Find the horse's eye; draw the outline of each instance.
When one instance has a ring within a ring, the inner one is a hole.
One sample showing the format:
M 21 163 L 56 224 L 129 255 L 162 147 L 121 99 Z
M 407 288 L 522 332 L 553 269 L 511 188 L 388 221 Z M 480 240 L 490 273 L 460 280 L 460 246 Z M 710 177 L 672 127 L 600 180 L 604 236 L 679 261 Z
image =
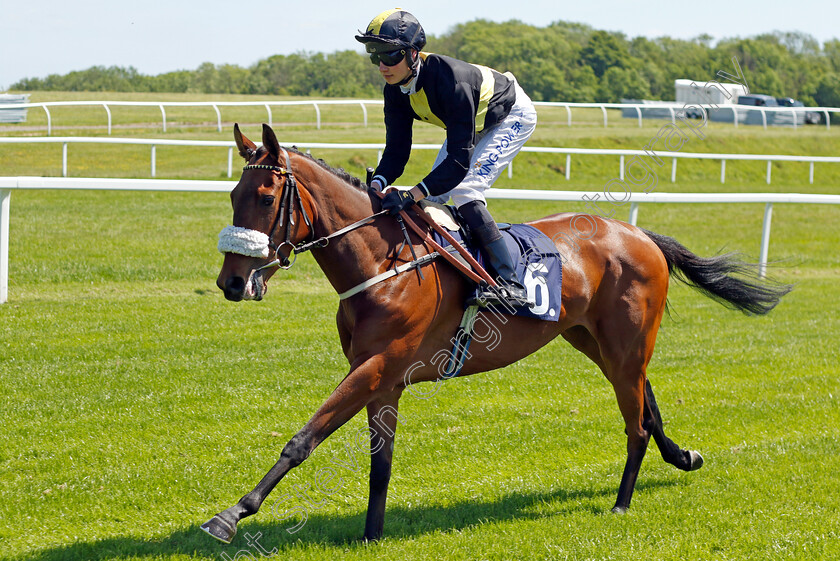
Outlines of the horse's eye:
M 262 205 L 268 207 L 273 206 L 275 199 L 276 198 L 272 195 L 266 195 L 261 197 L 261 201 L 260 201 Z

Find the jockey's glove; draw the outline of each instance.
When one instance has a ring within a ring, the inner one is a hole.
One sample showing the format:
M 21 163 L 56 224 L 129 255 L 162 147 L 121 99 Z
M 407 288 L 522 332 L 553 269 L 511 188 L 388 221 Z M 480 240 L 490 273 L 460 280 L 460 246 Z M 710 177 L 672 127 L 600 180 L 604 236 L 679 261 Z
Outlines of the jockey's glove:
M 390 215 L 395 215 L 414 204 L 416 201 L 410 190 L 391 189 L 384 197 L 382 201 L 382 209 L 388 211 Z

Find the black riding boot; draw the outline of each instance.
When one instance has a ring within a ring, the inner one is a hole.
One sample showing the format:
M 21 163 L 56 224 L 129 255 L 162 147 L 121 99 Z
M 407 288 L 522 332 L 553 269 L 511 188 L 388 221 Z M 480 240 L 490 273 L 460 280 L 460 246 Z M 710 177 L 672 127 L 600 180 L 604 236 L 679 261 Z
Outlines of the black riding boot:
M 473 201 L 462 206 L 458 209 L 471 230 L 473 240 L 479 244 L 497 278 L 498 287 L 492 287 L 485 285 L 480 286 L 475 299 L 480 305 L 504 305 L 518 307 L 529 305 L 533 303 L 528 298 L 527 291 L 518 280 L 513 262 L 504 240 L 495 222 L 483 203 L 479 201 Z
M 503 237 L 482 247 L 490 265 L 497 275 L 498 288 L 488 287 L 478 296 L 491 304 L 499 304 L 504 302 L 515 307 L 525 306 L 534 303 L 528 300 L 527 290 L 519 281 L 515 271 L 515 268 Z

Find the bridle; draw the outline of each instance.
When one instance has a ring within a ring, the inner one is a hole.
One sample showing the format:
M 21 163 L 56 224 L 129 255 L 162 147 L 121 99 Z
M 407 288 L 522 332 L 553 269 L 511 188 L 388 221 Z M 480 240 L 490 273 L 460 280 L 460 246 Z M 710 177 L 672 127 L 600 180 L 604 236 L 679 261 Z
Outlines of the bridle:
M 273 251 L 275 259 L 268 264 L 260 267 L 258 271 L 275 266 L 288 270 L 294 263 L 294 259 L 290 261 L 288 257 L 281 254 L 280 250 L 285 246 L 290 246 L 290 255 L 297 256 L 297 247 L 291 241 L 291 228 L 294 224 L 295 203 L 300 208 L 303 219 L 310 232 L 308 238 L 314 238 L 314 229 L 310 218 L 303 204 L 300 189 L 291 168 L 291 160 L 287 151 L 281 148 L 286 160 L 286 167 L 261 164 L 250 164 L 243 167 L 243 171 L 258 169 L 274 171 L 286 177 L 286 182 L 283 192 L 279 209 L 274 219 L 273 224 L 268 233 L 268 248 Z M 273 241 L 278 228 L 284 228 L 284 240 L 278 245 Z
M 375 221 L 378 217 L 388 214 L 389 210 L 381 210 L 325 236 L 316 238 L 313 224 L 303 204 L 299 186 L 291 168 L 291 160 L 287 151 L 280 147 L 285 159 L 286 167 L 261 164 L 250 164 L 243 167 L 243 172 L 254 169 L 270 170 L 285 176 L 286 181 L 279 209 L 268 234 L 245 228 L 230 226 L 224 228 L 220 234 L 219 249 L 222 253 L 234 253 L 252 257 L 268 258 L 270 250 L 274 252 L 274 260 L 254 270 L 254 274 L 275 266 L 287 270 L 294 264 L 297 254 L 329 245 L 330 240 Z M 418 225 L 402 210 L 394 217 L 400 225 L 404 239 L 395 254 L 400 255 L 407 244 L 411 252 L 412 260 L 362 282 L 338 295 L 342 301 L 376 284 L 406 271 L 416 269 L 421 280 L 423 276 L 421 268 L 439 256 L 443 257 L 474 282 L 484 282 L 491 286 L 496 286 L 495 282 L 468 251 L 444 229 L 419 208 L 415 208 L 416 213 L 452 245 L 453 252 L 460 253 L 462 257 L 475 271 L 466 268 L 453 255 L 434 240 L 429 233 Z M 297 244 L 291 242 L 291 228 L 294 223 L 295 205 L 299 206 L 303 219 L 309 230 L 308 238 Z M 406 222 L 421 239 L 423 244 L 433 249 L 418 259 L 406 228 Z M 284 240 L 278 245 L 274 243 L 274 237 L 279 227 L 284 229 Z M 279 252 L 285 246 L 290 246 L 291 260 Z M 384 197 L 380 192 L 374 192 L 379 198 Z
M 276 266 L 282 269 L 290 269 L 294 264 L 297 254 L 327 246 L 331 239 L 370 223 L 383 214 L 388 214 L 385 210 L 376 213 L 370 216 L 355 222 L 327 236 L 316 238 L 313 224 L 303 204 L 299 186 L 291 167 L 291 160 L 287 151 L 281 147 L 286 163 L 286 167 L 260 164 L 250 164 L 243 167 L 243 171 L 254 169 L 262 169 L 276 172 L 286 177 L 286 184 L 284 188 L 280 206 L 268 235 L 268 248 L 273 251 L 275 259 L 255 270 L 258 272 Z M 291 240 L 291 228 L 294 224 L 295 205 L 299 206 L 304 222 L 310 231 L 306 239 L 295 245 Z M 284 240 L 278 245 L 273 241 L 278 228 L 284 228 Z M 291 259 L 279 252 L 284 246 L 289 246 Z

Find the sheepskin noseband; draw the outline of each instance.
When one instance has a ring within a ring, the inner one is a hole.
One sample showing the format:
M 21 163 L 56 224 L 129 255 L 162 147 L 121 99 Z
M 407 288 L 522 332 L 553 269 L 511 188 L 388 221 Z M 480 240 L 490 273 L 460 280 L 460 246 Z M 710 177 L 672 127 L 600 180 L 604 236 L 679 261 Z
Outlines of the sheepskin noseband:
M 233 226 L 226 226 L 219 234 L 218 250 L 222 253 L 234 253 L 257 258 L 267 258 L 269 254 L 269 236 L 259 231 Z

